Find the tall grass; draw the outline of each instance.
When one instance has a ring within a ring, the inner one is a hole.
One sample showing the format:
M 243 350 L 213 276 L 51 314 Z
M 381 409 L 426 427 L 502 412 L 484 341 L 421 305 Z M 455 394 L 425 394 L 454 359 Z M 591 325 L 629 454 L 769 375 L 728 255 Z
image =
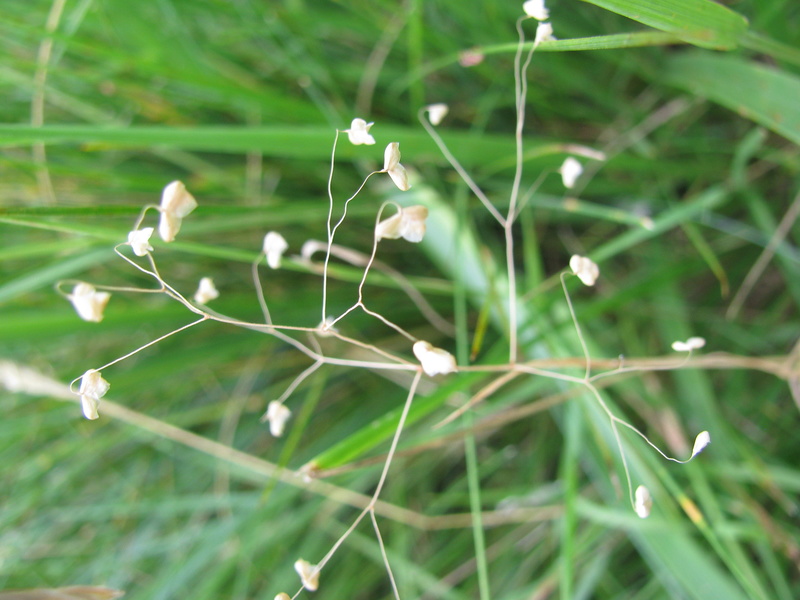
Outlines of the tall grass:
M 182 179 L 201 202 L 173 244 L 155 248 L 161 274 L 187 296 L 209 274 L 222 292 L 213 309 L 247 321 L 261 318 L 249 271 L 267 230 L 281 231 L 295 256 L 306 239 L 324 239 L 332 134 L 358 116 L 374 121 L 378 147 L 337 146 L 334 190 L 346 198 L 381 161 L 381 145 L 398 140 L 414 186 L 406 194 L 372 183 L 351 205 L 336 242 L 369 254 L 376 212 L 384 200 L 429 207 L 428 232 L 421 245 L 382 241 L 378 258 L 400 272 L 455 328 L 455 338 L 434 332 L 389 274 L 369 274 L 368 304 L 416 336 L 453 351 L 461 365 L 501 364 L 509 359 L 508 296 L 504 232 L 454 171 L 415 116 L 422 103 L 448 102 L 451 114 L 437 131 L 500 212 L 508 210 L 516 167 L 513 63 L 520 4 L 409 0 L 333 3 L 170 0 L 148 3 L 74 0 L 3 5 L 0 224 L 0 370 L 9 391 L 3 391 L 0 589 L 100 584 L 127 591 L 127 598 L 266 598 L 299 588 L 295 559 L 320 560 L 370 501 L 412 379 L 324 364 L 289 397 L 293 416 L 284 438 L 273 438 L 258 418 L 310 362 L 280 340 L 211 322 L 181 333 L 117 365 L 98 421 L 86 421 L 64 383 L 190 321 L 191 314 L 163 296 L 114 294 L 102 323 L 83 323 L 53 287 L 58 281 L 78 279 L 117 286 L 147 286 L 147 279 L 113 255 L 145 203 L 155 203 L 166 182 Z M 422 380 L 375 511 L 400 598 L 793 598 L 800 597 L 798 503 L 798 299 L 799 55 L 793 37 L 800 15 L 791 1 L 739 2 L 729 8 L 701 0 L 678 0 L 664 13 L 650 1 L 551 2 L 551 21 L 558 39 L 537 48 L 529 71 L 522 182 L 528 187 L 545 174 L 513 228 L 521 357 L 581 378 L 584 356 L 558 279 L 573 254 L 588 255 L 600 265 L 601 277 L 592 291 L 570 278 L 566 284 L 595 369 L 676 363 L 671 342 L 700 334 L 708 345 L 682 369 L 623 373 L 596 383 L 608 406 L 670 453 L 685 456 L 697 431 L 709 429 L 714 443 L 689 466 L 667 463 L 639 438 L 622 430 L 622 442 L 634 481 L 649 486 L 656 502 L 651 517 L 642 521 L 631 511 L 622 463 L 608 418 L 585 388 L 538 377 L 516 377 L 445 426 L 436 426 L 496 378 L 480 371 Z M 325 566 L 318 595 L 331 598 L 392 597 L 381 546 L 368 523 L 360 525 Z M 280 269 L 261 272 L 273 319 L 283 324 L 313 327 L 319 322 L 322 284 L 318 270 L 289 257 Z M 408 341 L 368 316 L 355 314 L 340 326 L 344 333 L 413 359 Z M 352 304 L 363 268 L 332 260 L 327 302 L 335 313 Z M 589 163 L 580 187 L 566 194 L 556 170 L 577 144 L 605 151 L 607 161 Z M 311 462 L 320 477 L 307 483 L 295 472 Z M 15 392 L 18 371 L 37 393 Z M 362 353 L 341 347 L 347 359 L 365 359 Z M 483 61 L 463 67 L 467 52 Z

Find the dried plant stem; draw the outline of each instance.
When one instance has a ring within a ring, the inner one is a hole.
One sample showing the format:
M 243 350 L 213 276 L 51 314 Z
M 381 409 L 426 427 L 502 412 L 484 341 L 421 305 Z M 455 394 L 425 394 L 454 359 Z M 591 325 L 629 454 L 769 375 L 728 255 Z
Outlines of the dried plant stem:
M 800 214 L 800 192 L 795 197 L 766 246 L 746 276 L 741 286 L 734 297 L 726 312 L 726 319 L 733 319 L 737 316 L 747 297 L 766 267 L 772 259 L 776 249 L 788 234 Z
M 259 266 L 265 254 L 261 252 L 252 264 L 251 269 L 252 276 L 254 287 L 256 291 L 259 304 L 266 324 L 269 325 L 273 325 L 272 320 L 266 301 L 258 269 Z
M 37 55 L 33 84 L 33 93 L 31 103 L 31 127 L 41 127 L 44 123 L 44 110 L 46 83 L 53 46 L 53 35 L 61 20 L 66 0 L 54 0 L 47 18 L 45 26 L 46 35 L 41 41 Z M 50 204 L 55 203 L 55 195 L 47 163 L 45 144 L 41 142 L 35 142 L 32 146 L 33 161 L 36 166 L 36 174 L 40 195 L 43 201 Z
M 429 322 L 433 326 L 444 334 L 452 337 L 455 333 L 453 325 L 439 314 L 424 297 L 401 272 L 395 269 L 379 260 L 373 259 L 370 266 L 389 276 L 408 297 L 420 312 Z M 370 262 L 370 256 L 350 248 L 344 247 L 333 243 L 329 250 L 331 255 L 343 260 L 356 267 L 364 267 Z M 317 242 L 310 240 L 303 245 L 308 250 L 312 250 L 311 254 L 304 255 L 304 259 L 309 260 L 314 252 L 326 250 L 326 245 L 322 242 Z M 307 265 L 316 272 L 322 274 L 322 269 L 318 269 L 316 264 L 309 261 Z
M 503 226 L 505 219 L 480 188 L 461 164 L 451 152 L 442 138 L 428 120 L 423 109 L 421 109 L 418 114 L 419 120 L 448 162 L 456 171 L 462 179 L 496 221 Z
M 372 513 L 376 503 L 385 483 L 398 443 L 422 374 L 421 368 L 418 368 L 409 390 L 407 396 L 397 427 L 378 482 L 375 490 L 369 503 L 365 509 L 359 514 L 351 525 L 333 545 L 329 551 L 317 565 L 317 570 L 321 571 L 330 559 L 368 513 Z
M 570 315 L 585 358 L 585 374 L 584 379 L 588 381 L 590 379 L 591 367 L 591 357 L 584 337 L 581 330 L 570 296 L 566 286 L 565 277 L 569 274 L 563 271 L 560 276 L 560 280 Z
M 395 599 L 400 600 L 399 590 L 387 555 L 385 545 L 380 530 L 375 513 L 374 508 L 369 508 L 369 514 L 382 556 L 383 562 L 391 584 Z
M 275 400 L 281 403 L 285 402 L 288 398 L 303 381 L 319 369 L 324 363 L 318 360 L 301 372 L 292 382 L 280 397 Z M 261 418 L 261 423 L 267 420 L 267 412 Z

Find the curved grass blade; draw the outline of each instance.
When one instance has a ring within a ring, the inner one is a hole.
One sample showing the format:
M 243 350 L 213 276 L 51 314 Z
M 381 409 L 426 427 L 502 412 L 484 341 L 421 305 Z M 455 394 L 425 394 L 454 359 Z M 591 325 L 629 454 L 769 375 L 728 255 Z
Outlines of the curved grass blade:
M 734 49 L 739 43 L 740 37 L 744 35 L 748 28 L 748 22 L 745 17 L 721 5 L 709 0 L 583 0 L 590 3 L 634 20 L 659 30 L 671 33 L 688 43 L 701 47 L 721 50 Z
M 738 57 L 721 56 L 698 52 L 690 52 L 671 58 L 662 74 L 661 81 L 714 101 L 762 125 L 800 145 L 800 105 L 797 101 L 800 96 L 800 77 L 764 65 L 756 64 Z

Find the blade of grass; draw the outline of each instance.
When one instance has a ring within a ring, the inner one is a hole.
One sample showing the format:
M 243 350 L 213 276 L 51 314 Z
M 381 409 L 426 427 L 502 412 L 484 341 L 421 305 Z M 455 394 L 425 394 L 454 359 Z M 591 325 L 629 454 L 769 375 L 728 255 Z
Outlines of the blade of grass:
M 795 101 L 800 95 L 800 78 L 795 75 L 764 65 L 733 56 L 719 56 L 696 52 L 675 56 L 668 61 L 661 75 L 661 81 L 718 103 L 734 111 L 738 114 L 754 121 L 787 138 L 796 144 L 800 144 L 800 105 Z
M 241 153 L 260 150 L 267 157 L 319 160 L 329 159 L 333 136 L 328 126 L 285 126 L 263 127 L 211 126 L 184 127 L 132 126 L 51 125 L 35 128 L 25 125 L 0 125 L 0 146 L 17 146 L 40 142 L 51 144 L 84 144 L 106 145 L 110 148 L 150 148 L 154 146 L 223 153 Z M 488 135 L 477 138 L 469 133 L 450 131 L 443 136 L 450 146 L 459 148 L 459 159 L 467 165 L 482 164 L 489 160 L 504 159 L 513 153 L 513 142 L 505 135 Z M 405 161 L 412 165 L 415 159 L 442 165 L 446 162 L 428 136 L 417 128 L 384 126 L 379 130 L 377 126 L 371 131 L 380 139 L 400 142 Z M 337 160 L 351 160 L 357 158 L 380 158 L 372 148 L 342 145 L 337 150 Z
M 620 235 L 596 249 L 591 254 L 592 259 L 600 261 L 614 256 L 647 239 L 657 237 L 664 232 L 686 221 L 694 219 L 704 212 L 718 206 L 726 201 L 729 197 L 729 193 L 723 188 L 719 186 L 709 188 L 693 199 L 687 200 L 654 218 L 652 228 L 639 228 L 630 230 Z
M 743 16 L 712 0 L 582 0 L 657 29 L 674 34 L 687 42 L 701 47 L 721 50 L 735 48 L 748 27 L 748 22 Z

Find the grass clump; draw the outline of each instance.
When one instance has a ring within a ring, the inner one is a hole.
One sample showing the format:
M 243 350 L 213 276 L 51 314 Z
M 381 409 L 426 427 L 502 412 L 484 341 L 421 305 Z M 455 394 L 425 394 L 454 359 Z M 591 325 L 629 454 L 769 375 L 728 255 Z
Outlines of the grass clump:
M 735 11 L 704 0 L 677 1 L 668 14 L 635 1 L 548 4 L 555 40 L 514 42 L 520 6 L 473 7 L 459 2 L 277 3 L 172 1 L 136 8 L 117 2 L 56 3 L 9 6 L 3 27 L 5 103 L 0 131 L 5 171 L 0 207 L 0 272 L 4 489 L 10 490 L 0 529 L 1 589 L 102 585 L 126 591 L 128 598 L 263 598 L 314 587 L 334 597 L 793 598 L 798 595 L 797 550 L 798 298 L 797 211 L 799 61 L 788 34 L 798 17 L 786 2 L 740 3 Z M 166 211 L 157 195 L 170 181 L 182 181 L 198 204 L 169 242 L 127 234 L 157 226 Z M 83 322 L 54 286 L 75 298 L 77 281 L 115 288 L 102 316 L 90 302 Z M 712 445 L 688 466 L 672 465 L 646 444 L 678 458 L 693 456 L 692 441 L 700 431 L 711 431 Z M 374 123 L 375 148 L 343 139 L 354 117 Z M 110 389 L 90 377 L 72 387 L 84 395 L 85 420 L 66 384 L 91 368 L 101 371 Z M 421 107 L 442 102 L 450 111 L 436 127 Z M 208 276 L 220 297 L 194 294 Z M 535 40 L 535 21 L 517 25 Z

